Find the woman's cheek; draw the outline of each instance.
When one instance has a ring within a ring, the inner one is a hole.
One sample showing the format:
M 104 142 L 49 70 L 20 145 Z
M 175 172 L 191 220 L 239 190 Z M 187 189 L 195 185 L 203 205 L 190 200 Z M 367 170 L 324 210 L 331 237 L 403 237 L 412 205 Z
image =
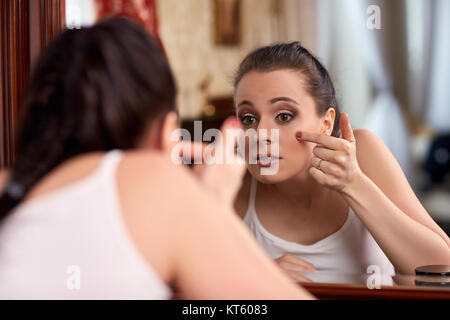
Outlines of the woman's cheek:
M 307 166 L 310 162 L 312 155 L 312 149 L 313 147 L 311 143 L 297 140 L 295 136 L 295 131 L 288 135 L 280 135 L 280 155 L 288 160 L 291 165 L 295 165 L 297 168 Z
M 282 156 L 283 151 L 289 153 L 293 152 L 303 154 L 310 149 L 307 142 L 297 140 L 296 135 L 298 131 L 302 130 L 300 126 L 295 126 L 295 127 L 283 130 L 281 128 L 279 136 L 280 142 L 280 152 Z
M 312 155 L 312 151 L 311 144 L 306 142 L 302 141 L 301 142 L 297 141 L 297 148 L 295 148 L 296 152 L 295 156 L 298 160 L 296 161 L 298 161 L 304 165 L 305 165 L 310 162 Z

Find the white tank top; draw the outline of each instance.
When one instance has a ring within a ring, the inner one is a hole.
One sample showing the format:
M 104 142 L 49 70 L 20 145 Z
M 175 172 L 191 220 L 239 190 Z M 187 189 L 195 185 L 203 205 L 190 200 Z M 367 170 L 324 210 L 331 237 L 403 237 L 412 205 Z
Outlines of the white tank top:
M 135 246 L 125 226 L 119 204 L 116 177 L 116 169 L 122 155 L 120 150 L 112 150 L 104 156 L 98 168 L 90 175 L 80 180 L 37 198 L 31 199 L 18 206 L 9 214 L 0 227 L 0 299 L 168 299 L 171 295 L 171 291 L 147 262 Z
M 294 255 L 313 264 L 318 271 L 305 274 L 311 280 L 319 282 L 341 282 L 346 283 L 359 281 L 352 281 L 353 277 L 375 272 L 380 272 L 384 280 L 382 284 L 389 284 L 391 280 L 390 276 L 395 274 L 394 268 L 374 239 L 350 207 L 348 215 L 344 225 L 338 231 L 311 245 L 303 245 L 282 239 L 268 232 L 260 222 L 255 209 L 255 199 L 258 182 L 252 177 L 248 209 L 245 215 L 244 220 L 259 243 L 273 260 L 287 253 Z M 371 265 L 377 267 L 372 267 L 368 270 Z M 339 277 L 340 281 L 335 279 Z

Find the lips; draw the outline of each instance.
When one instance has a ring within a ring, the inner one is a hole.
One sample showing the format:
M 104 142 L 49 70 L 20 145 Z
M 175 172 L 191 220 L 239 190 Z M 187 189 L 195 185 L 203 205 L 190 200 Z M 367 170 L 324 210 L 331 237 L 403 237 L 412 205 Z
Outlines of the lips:
M 263 154 L 258 154 L 256 159 L 257 165 L 258 165 L 262 167 L 267 167 L 271 166 L 271 164 L 278 161 L 283 158 L 276 156 L 272 156 L 271 154 L 267 154 L 261 155 Z

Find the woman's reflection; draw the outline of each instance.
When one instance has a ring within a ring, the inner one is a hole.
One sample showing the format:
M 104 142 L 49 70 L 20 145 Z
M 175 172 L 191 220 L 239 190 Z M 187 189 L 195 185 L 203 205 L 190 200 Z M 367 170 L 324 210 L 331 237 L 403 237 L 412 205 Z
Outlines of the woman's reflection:
M 343 274 L 366 275 L 371 268 L 378 268 L 380 273 L 389 277 L 395 273 L 412 274 L 417 266 L 435 264 L 450 264 L 450 240 L 428 214 L 415 195 L 396 160 L 380 139 L 367 130 L 352 130 L 347 114 L 340 114 L 334 87 L 328 73 L 319 61 L 297 42 L 262 47 L 249 54 L 240 65 L 235 81 L 235 102 L 238 117 L 245 132 L 245 158 L 249 172 L 235 202 L 235 208 L 266 252 L 296 281 L 305 281 L 309 278 L 300 272 L 310 272 L 309 280 L 324 282 L 313 275 L 315 270 Z M 343 282 L 353 282 L 348 277 Z

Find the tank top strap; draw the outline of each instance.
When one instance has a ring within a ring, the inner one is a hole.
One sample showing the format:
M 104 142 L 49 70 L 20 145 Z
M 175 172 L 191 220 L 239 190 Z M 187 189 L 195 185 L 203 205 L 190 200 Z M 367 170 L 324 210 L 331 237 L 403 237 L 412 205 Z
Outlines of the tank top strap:
M 118 149 L 114 149 L 109 151 L 104 155 L 100 165 L 100 174 L 104 177 L 110 178 L 110 177 L 114 178 L 116 169 L 123 155 L 122 151 Z
M 255 206 L 255 201 L 257 186 L 258 182 L 257 181 L 254 177 L 252 177 L 250 191 L 249 201 L 248 205 L 248 209 L 250 209 L 254 210 Z

